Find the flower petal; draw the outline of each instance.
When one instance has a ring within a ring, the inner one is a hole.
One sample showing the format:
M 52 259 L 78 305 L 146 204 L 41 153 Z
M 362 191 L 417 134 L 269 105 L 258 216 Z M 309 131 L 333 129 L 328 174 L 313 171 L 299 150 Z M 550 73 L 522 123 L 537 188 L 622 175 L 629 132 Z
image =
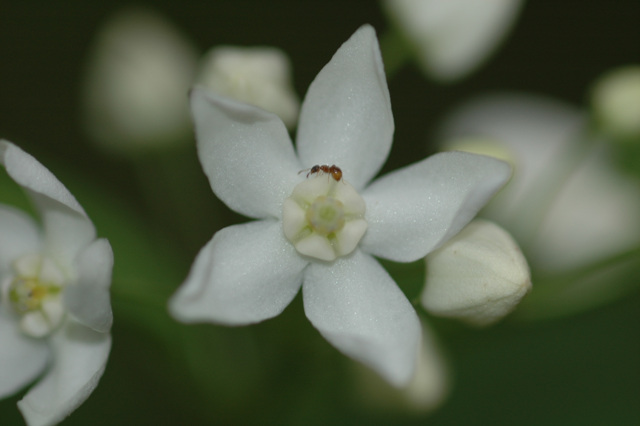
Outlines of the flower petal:
M 510 168 L 508 164 L 490 157 L 460 152 L 447 152 L 434 155 L 420 162 L 386 175 L 376 181 L 364 191 L 363 196 L 366 202 L 369 227 L 361 242 L 361 247 L 364 251 L 391 260 L 409 262 L 421 258 L 461 230 L 510 177 Z
M 472 71 L 491 53 L 506 34 L 514 22 L 523 0 L 495 0 L 487 1 L 467 0 L 387 0 L 383 3 L 402 28 L 407 37 L 412 41 L 417 49 L 419 62 L 425 71 L 435 77 L 444 81 L 460 78 Z
M 3 312 L 3 307 L 0 308 L 0 351 L 0 400 L 17 392 L 31 382 L 44 370 L 49 358 L 49 351 L 45 340 L 33 339 L 26 336 L 19 331 L 17 321 L 7 312 Z
M 343 44 L 330 61 L 320 72 L 311 85 L 302 106 L 297 138 L 297 149 L 304 168 L 319 164 L 335 164 L 342 169 L 348 181 L 358 190 L 374 177 L 386 159 L 391 146 L 394 127 L 389 95 L 382 61 L 374 29 L 366 24 Z
M 402 388 L 393 387 L 369 370 L 361 367 L 356 370 L 360 397 L 366 398 L 365 402 L 370 409 L 379 410 L 399 409 L 407 411 L 427 413 L 434 410 L 444 402 L 450 391 L 452 378 L 451 373 L 434 332 L 426 321 L 421 320 L 422 340 L 414 374 L 410 382 Z
M 109 290 L 111 282 L 111 276 L 113 265 L 113 255 L 111 247 L 106 239 L 99 239 L 92 243 L 80 253 L 76 260 L 77 282 L 65 287 L 63 295 L 65 305 L 80 323 L 99 332 L 108 332 L 112 323 L 112 315 Z
M 370 256 L 356 250 L 352 256 L 341 258 L 330 264 L 318 263 L 311 263 L 305 274 L 303 288 L 303 293 L 305 312 L 311 322 L 329 342 L 342 352 L 372 368 L 395 386 L 407 385 L 413 374 L 421 336 L 419 320 L 412 306 L 385 270 Z
M 39 210 L 43 219 L 45 234 L 44 242 L 47 255 L 66 267 L 70 266 L 73 260 L 81 248 L 95 238 L 95 228 L 80 205 L 73 196 L 56 177 L 33 157 L 13 144 L 5 140 L 0 140 L 0 164 L 4 165 L 10 177 L 27 191 Z
M 84 402 L 95 388 L 104 371 L 111 346 L 111 336 L 107 333 L 98 333 L 71 320 L 62 329 L 51 337 L 50 341 L 53 353 L 53 363 L 44 378 L 26 394 L 24 398 L 18 402 L 18 407 L 29 425 L 37 425 L 54 424 L 61 421 Z
M 21 211 L 10 206 L 0 205 L 0 245 L 0 275 L 9 268 L 10 264 L 19 257 L 30 252 L 34 252 L 39 249 L 40 241 L 40 237 L 38 228 L 33 219 L 28 215 Z
M 283 200 L 289 196 L 298 178 L 298 173 L 302 167 L 296 157 L 285 126 L 277 116 L 261 109 L 218 96 L 202 88 L 195 88 L 191 95 L 191 108 L 195 125 L 199 159 L 215 194 L 232 209 L 246 216 L 257 218 L 273 217 L 280 218 Z
M 523 234 L 535 232 L 528 229 L 539 222 L 540 218 L 531 218 L 532 213 L 540 209 L 530 209 L 531 205 L 543 205 L 548 203 L 547 194 L 557 189 L 559 178 L 564 177 L 571 165 L 579 156 L 575 146 L 576 138 L 585 124 L 585 117 L 576 109 L 566 104 L 546 98 L 527 95 L 501 94 L 481 97 L 463 105 L 447 118 L 441 131 L 447 149 L 462 149 L 457 146 L 459 140 L 471 137 L 493 141 L 502 150 L 506 149 L 514 168 L 513 179 L 487 208 L 489 215 L 502 225 L 506 225 L 520 241 Z M 466 144 L 464 150 L 481 153 L 470 144 Z M 523 221 L 525 214 L 528 219 Z
M 266 220 L 227 227 L 216 233 L 213 238 L 199 253 L 187 279 L 170 301 L 170 310 L 174 317 L 184 322 L 208 321 L 233 325 L 247 324 L 261 321 L 275 316 L 282 312 L 295 296 L 302 282 L 302 272 L 308 262 L 298 255 L 292 245 L 285 239 L 280 222 Z

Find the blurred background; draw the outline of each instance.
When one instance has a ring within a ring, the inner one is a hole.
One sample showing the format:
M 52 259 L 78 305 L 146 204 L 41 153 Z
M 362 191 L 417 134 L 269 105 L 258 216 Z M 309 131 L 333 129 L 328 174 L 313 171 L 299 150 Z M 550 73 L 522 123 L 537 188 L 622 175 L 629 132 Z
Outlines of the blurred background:
M 452 392 L 440 408 L 427 414 L 371 404 L 357 380 L 354 364 L 328 345 L 306 320 L 299 295 L 281 316 L 257 325 L 233 329 L 211 325 L 187 326 L 175 323 L 166 313 L 163 305 L 185 277 L 197 252 L 219 228 L 245 220 L 229 211 L 211 192 L 191 146 L 182 147 L 178 153 L 142 154 L 133 161 L 106 152 L 89 139 L 82 124 L 81 91 L 97 29 L 114 13 L 131 3 L 120 1 L 75 1 L 55 2 L 7 0 L 0 3 L 0 136 L 19 145 L 54 172 L 86 209 L 102 236 L 109 238 L 115 251 L 113 348 L 105 374 L 90 398 L 62 424 L 390 424 L 476 425 L 493 424 L 539 425 L 543 424 L 624 425 L 640 424 L 640 294 L 636 291 L 625 298 L 574 316 L 530 323 L 506 320 L 490 329 L 476 330 L 448 320 L 433 320 L 452 372 Z M 637 0 L 526 2 L 510 34 L 483 66 L 461 81 L 444 85 L 428 79 L 413 63 L 399 69 L 388 80 L 396 128 L 394 146 L 382 173 L 409 164 L 440 149 L 430 142 L 442 119 L 464 100 L 493 91 L 513 91 L 545 95 L 584 107 L 591 83 L 609 69 L 640 61 L 639 6 Z M 389 29 L 389 20 L 377 2 L 351 1 L 155 1 L 137 5 L 152 7 L 180 30 L 201 53 L 216 45 L 277 46 L 289 55 L 295 89 L 300 99 L 319 70 L 360 25 L 370 22 L 381 35 Z M 423 277 L 409 269 L 387 265 L 409 297 L 416 298 Z M 188 198 L 198 229 L 183 227 L 190 217 L 159 200 L 181 192 Z M 22 394 L 0 401 L 0 424 L 23 424 L 15 404 Z

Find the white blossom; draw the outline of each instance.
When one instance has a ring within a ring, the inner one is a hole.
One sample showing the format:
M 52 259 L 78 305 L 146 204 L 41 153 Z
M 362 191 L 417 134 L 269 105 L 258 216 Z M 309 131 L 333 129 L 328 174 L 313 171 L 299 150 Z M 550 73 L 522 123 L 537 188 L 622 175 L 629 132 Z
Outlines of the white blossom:
M 34 203 L 42 219 L 41 227 L 26 213 L 6 205 L 0 205 L 0 282 L 2 288 L 0 311 L 0 398 L 12 395 L 40 376 L 39 380 L 17 404 L 28 425 L 46 425 L 60 422 L 88 398 L 104 371 L 111 345 L 110 329 L 112 321 L 109 291 L 113 261 L 111 247 L 105 239 L 96 239 L 94 226 L 82 208 L 64 186 L 45 168 L 31 156 L 7 141 L 0 140 L 0 161 L 10 177 L 26 191 Z
M 523 0 L 383 0 L 383 5 L 404 35 L 412 43 L 417 55 L 418 63 L 426 73 L 440 80 L 447 81 L 458 79 L 473 71 L 495 48 L 511 28 L 521 8 Z
M 577 108 L 545 98 L 521 95 L 492 95 L 472 101 L 455 111 L 444 124 L 442 134 L 448 148 L 458 148 L 458 141 L 465 140 L 464 148 L 476 152 L 486 152 L 487 140 L 492 140 L 510 157 L 514 167 L 514 177 L 485 210 L 486 216 L 505 227 L 527 251 L 528 260 L 542 270 L 557 271 L 580 267 L 636 246 L 640 241 L 640 186 L 638 182 L 625 177 L 617 171 L 611 157 L 610 147 L 585 132 L 587 119 Z M 471 143 L 475 137 L 480 137 L 475 145 Z
M 298 129 L 296 154 L 283 122 L 274 114 L 195 88 L 191 98 L 199 157 L 214 193 L 233 210 L 259 220 L 219 230 L 198 255 L 188 277 L 169 303 L 173 316 L 184 322 L 207 321 L 231 325 L 255 323 L 279 315 L 301 288 L 306 316 L 325 338 L 340 351 L 367 365 L 395 386 L 405 386 L 413 376 L 421 336 L 419 320 L 410 302 L 373 256 L 404 262 L 417 261 L 461 230 L 510 176 L 510 166 L 496 159 L 465 153 L 441 153 L 370 182 L 380 169 L 390 150 L 394 125 L 382 61 L 374 30 L 365 25 L 346 41 L 312 83 L 302 106 Z M 318 218 L 319 224 L 307 218 L 307 230 L 319 236 L 306 253 L 285 235 L 292 229 L 298 229 L 300 215 L 314 215 L 312 204 L 303 202 L 321 197 L 333 198 L 342 204 L 330 202 L 326 216 Z M 352 222 L 366 221 L 366 231 L 362 237 L 358 227 L 348 232 L 346 216 L 343 229 L 339 218 L 342 207 L 345 215 L 356 214 Z M 334 252 L 335 261 L 323 257 L 325 240 Z M 293 198 L 301 209 L 288 212 L 287 198 Z M 343 249 L 341 238 L 354 248 Z M 349 235 L 339 236 L 342 229 Z

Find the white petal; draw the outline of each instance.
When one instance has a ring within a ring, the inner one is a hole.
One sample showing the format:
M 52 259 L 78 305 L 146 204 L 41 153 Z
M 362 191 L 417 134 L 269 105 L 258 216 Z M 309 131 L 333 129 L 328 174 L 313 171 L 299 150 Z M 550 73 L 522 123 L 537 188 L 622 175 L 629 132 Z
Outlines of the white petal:
M 215 234 L 213 238 L 199 253 L 187 279 L 170 301 L 170 312 L 179 320 L 185 322 L 208 321 L 233 325 L 237 325 L 258 322 L 278 315 L 287 306 L 297 293 L 302 281 L 302 272 L 308 262 L 296 253 L 295 249 L 284 237 L 281 223 L 274 221 L 257 221 L 225 228 Z
M 443 133 L 454 141 L 459 137 L 478 135 L 495 139 L 510 152 L 514 163 L 514 177 L 509 183 L 487 207 L 485 215 L 508 229 L 522 245 L 532 249 L 529 260 L 545 268 L 556 269 L 579 267 L 598 259 L 629 248 L 640 241 L 640 197 L 637 183 L 621 175 L 615 168 L 609 152 L 600 144 L 595 143 L 588 150 L 581 132 L 585 125 L 585 117 L 578 109 L 554 100 L 531 96 L 496 95 L 476 100 L 459 109 L 446 123 Z
M 511 312 L 531 288 L 531 281 L 528 264 L 513 238 L 499 226 L 485 220 L 475 220 L 443 246 L 427 256 L 427 268 L 426 287 L 421 299 L 424 307 L 434 315 L 460 319 L 471 324 L 481 326 L 492 324 Z
M 522 0 L 385 0 L 385 6 L 417 49 L 420 63 L 425 71 L 442 80 L 452 80 L 463 76 L 473 70 L 490 54 L 512 26 L 522 4 Z
M 47 255 L 66 267 L 70 265 L 73 259 L 81 248 L 95 238 L 95 230 L 93 225 L 82 208 L 73 196 L 56 177 L 33 157 L 8 141 L 0 140 L 0 164 L 4 165 L 10 177 L 27 191 L 40 211 L 43 219 L 45 234 L 45 242 Z
M 424 256 L 461 230 L 502 186 L 509 179 L 510 171 L 508 164 L 490 157 L 460 152 L 448 152 L 434 155 L 420 162 L 384 176 L 373 183 L 363 194 L 367 207 L 366 218 L 370 226 L 361 242 L 361 249 L 377 256 L 397 261 L 414 261 Z
M 113 255 L 111 247 L 106 239 L 98 239 L 91 244 L 78 255 L 76 263 L 77 278 L 76 282 L 65 287 L 63 295 L 66 308 L 83 324 L 99 332 L 108 332 L 112 323 L 112 315 L 109 290 L 111 283 L 111 276 L 113 265 Z
M 37 377 L 44 369 L 49 359 L 49 351 L 45 340 L 35 339 L 26 336 L 19 331 L 16 319 L 8 312 L 1 312 L 4 308 L 0 306 L 0 353 L 0 400 L 19 391 Z
M 422 342 L 416 365 L 416 370 L 410 382 L 402 388 L 393 387 L 369 370 L 358 368 L 358 377 L 361 390 L 361 395 L 367 399 L 368 408 L 375 411 L 394 409 L 409 410 L 419 412 L 426 412 L 433 411 L 444 402 L 451 388 L 451 374 L 433 331 L 425 321 L 421 321 L 422 331 Z
M 513 232 L 519 241 L 526 235 L 533 233 L 530 227 L 539 222 L 539 218 L 533 216 L 541 209 L 530 207 L 547 204 L 546 196 L 558 186 L 558 179 L 565 176 L 573 161 L 578 158 L 578 153 L 572 143 L 578 142 L 576 138 L 585 121 L 583 115 L 576 109 L 565 104 L 545 98 L 531 96 L 502 94 L 482 97 L 462 106 L 449 116 L 443 126 L 442 135 L 446 143 L 444 148 L 457 149 L 456 144 L 460 138 L 477 137 L 493 140 L 501 147 L 507 150 L 514 167 L 513 179 L 486 209 L 490 217 Z
M 299 177 L 298 173 L 301 167 L 296 157 L 286 129 L 281 120 L 275 115 L 255 107 L 217 96 L 202 88 L 197 88 L 192 91 L 191 100 L 192 113 L 195 124 L 199 159 L 215 194 L 232 209 L 244 215 L 257 218 L 274 217 L 281 217 L 283 199 L 289 196 Z
M 10 206 L 0 205 L 0 275 L 9 269 L 10 264 L 21 256 L 28 253 L 38 251 L 40 247 L 40 237 L 38 227 L 30 216 L 21 211 Z
M 311 85 L 302 106 L 297 138 L 297 147 L 300 158 L 305 168 L 318 164 L 336 165 L 342 169 L 345 178 L 359 191 L 380 169 L 387 157 L 391 144 L 394 127 L 389 95 L 381 57 L 374 29 L 366 24 L 343 44 L 330 61 L 320 72 Z
M 29 426 L 54 424 L 61 421 L 83 403 L 95 388 L 104 371 L 111 346 L 111 336 L 106 333 L 98 333 L 73 321 L 69 321 L 61 330 L 52 336 L 50 340 L 53 354 L 53 362 L 45 377 L 25 395 L 23 399 L 18 402 L 18 406 Z
M 311 263 L 304 276 L 303 293 L 305 312 L 311 322 L 329 342 L 342 352 L 372 368 L 393 385 L 402 386 L 408 383 L 414 371 L 420 339 L 420 324 L 414 309 L 392 279 L 375 259 L 357 250 L 352 256 L 338 259 L 331 264 Z

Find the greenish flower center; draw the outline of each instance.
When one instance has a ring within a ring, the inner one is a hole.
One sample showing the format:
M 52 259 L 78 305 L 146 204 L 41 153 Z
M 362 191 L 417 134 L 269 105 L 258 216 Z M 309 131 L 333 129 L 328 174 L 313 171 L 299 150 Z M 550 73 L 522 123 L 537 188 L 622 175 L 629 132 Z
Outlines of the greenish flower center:
M 58 295 L 61 290 L 60 286 L 53 284 L 41 282 L 37 277 L 26 277 L 18 276 L 13 279 L 9 286 L 9 300 L 12 307 L 18 314 L 23 315 L 29 312 L 41 310 L 43 301 L 52 296 Z
M 319 234 L 325 236 L 339 231 L 344 227 L 345 221 L 345 211 L 343 203 L 341 201 L 325 196 L 320 196 L 310 205 L 306 212 L 306 219 L 313 230 Z
M 6 278 L 2 284 L 2 300 L 17 317 L 20 330 L 28 336 L 39 338 L 46 337 L 61 325 L 67 313 L 62 298 L 63 287 L 68 283 L 68 277 L 60 267 L 51 259 L 37 253 L 32 253 L 21 256 L 12 263 L 13 275 Z

